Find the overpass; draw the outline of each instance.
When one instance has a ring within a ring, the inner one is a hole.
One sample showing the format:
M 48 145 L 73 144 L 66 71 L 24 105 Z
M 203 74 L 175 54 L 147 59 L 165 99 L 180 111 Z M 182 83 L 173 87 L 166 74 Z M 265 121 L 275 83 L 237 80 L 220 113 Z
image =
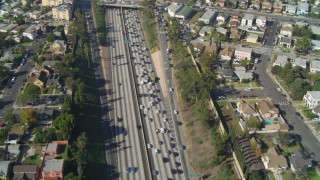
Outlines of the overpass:
M 111 0 L 102 0 L 97 3 L 97 4 L 101 6 L 112 7 L 119 7 L 126 8 L 139 9 L 143 7 L 139 4 L 139 2 L 134 2 L 130 1 L 128 2 L 122 1 L 123 3 L 118 2 Z

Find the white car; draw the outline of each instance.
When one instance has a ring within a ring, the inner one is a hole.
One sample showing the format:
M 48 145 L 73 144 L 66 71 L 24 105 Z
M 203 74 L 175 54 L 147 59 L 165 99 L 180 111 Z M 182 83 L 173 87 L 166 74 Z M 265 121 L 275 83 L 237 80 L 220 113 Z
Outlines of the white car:
M 165 122 L 168 122 L 168 118 L 163 118 L 164 123 Z
M 140 105 L 140 109 L 143 110 L 144 108 L 144 106 L 142 105 Z
M 280 93 L 282 90 L 279 86 L 277 89 Z
M 250 88 L 246 88 L 245 91 L 252 91 L 254 89 Z
M 225 99 L 227 97 L 223 96 L 219 96 L 218 99 Z
M 175 90 L 173 88 L 169 88 L 170 93 L 171 92 Z
M 154 146 L 152 144 L 148 143 L 147 146 L 148 149 L 150 149 Z
M 166 129 L 164 128 L 160 128 L 160 132 L 162 133 L 166 133 Z
M 174 114 L 178 114 L 178 111 L 176 110 L 174 110 Z

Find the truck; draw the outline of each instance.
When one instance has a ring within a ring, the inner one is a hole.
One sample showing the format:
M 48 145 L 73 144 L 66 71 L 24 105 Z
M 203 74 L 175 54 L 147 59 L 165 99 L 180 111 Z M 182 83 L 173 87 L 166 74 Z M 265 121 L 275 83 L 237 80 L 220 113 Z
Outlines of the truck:
M 151 76 L 151 80 L 152 82 L 156 82 L 156 78 L 157 79 L 155 75 L 153 73 Z

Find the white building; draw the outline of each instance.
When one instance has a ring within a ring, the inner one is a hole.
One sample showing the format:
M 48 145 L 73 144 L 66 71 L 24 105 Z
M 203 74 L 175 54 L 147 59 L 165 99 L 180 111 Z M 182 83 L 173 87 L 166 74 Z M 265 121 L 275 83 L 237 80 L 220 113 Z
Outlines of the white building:
M 23 36 L 27 37 L 32 40 L 34 40 L 36 37 L 36 25 L 32 25 L 30 26 L 23 32 Z
M 319 51 L 320 49 L 320 40 L 311 40 L 311 46 L 312 50 L 317 51 Z
M 250 14 L 245 14 L 241 21 L 241 26 L 247 26 L 251 27 L 253 25 L 254 21 L 254 15 Z
M 286 14 L 295 15 L 297 11 L 297 5 L 287 5 L 286 8 L 285 12 Z
M 222 24 L 225 23 L 228 17 L 228 15 L 221 13 L 219 13 L 216 19 L 216 22 L 217 20 L 218 24 Z
M 288 62 L 288 57 L 284 55 L 281 55 L 277 56 L 277 58 L 273 64 L 273 66 L 279 65 L 277 66 L 284 67 Z
M 259 27 L 265 27 L 266 23 L 266 18 L 263 16 L 258 16 L 256 19 L 256 25 Z
M 318 60 L 311 60 L 310 63 L 310 71 L 311 73 L 315 73 L 320 72 L 320 61 Z
M 216 16 L 217 12 L 215 10 L 211 9 L 206 9 L 206 11 L 198 20 L 198 21 L 202 21 L 206 24 L 209 24 Z
M 307 67 L 306 63 L 307 65 L 307 60 L 303 58 L 299 57 L 295 58 L 292 60 L 292 63 L 293 67 L 298 66 L 303 67 L 301 68 L 306 68 Z
M 303 100 L 303 101 L 308 108 L 312 109 L 318 105 L 320 101 L 320 91 L 306 91 L 308 92 L 304 95 Z
M 292 37 L 292 30 L 294 30 L 290 27 L 282 27 L 280 31 L 280 35 L 282 35 L 286 37 Z
M 297 15 L 301 15 L 309 13 L 310 7 L 309 3 L 299 3 L 298 6 L 297 11 Z
M 168 9 L 168 13 L 170 17 L 175 17 L 176 13 L 177 13 L 184 7 L 182 5 L 172 4 L 166 9 Z

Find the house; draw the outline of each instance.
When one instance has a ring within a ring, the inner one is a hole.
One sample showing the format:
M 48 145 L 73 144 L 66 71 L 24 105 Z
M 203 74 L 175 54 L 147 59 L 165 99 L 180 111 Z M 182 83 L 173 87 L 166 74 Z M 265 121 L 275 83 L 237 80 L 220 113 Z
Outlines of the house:
M 300 15 L 308 14 L 310 9 L 310 7 L 309 3 L 305 3 L 301 2 L 298 4 L 297 11 L 297 13 L 295 14 Z
M 216 20 L 218 23 L 220 25 L 225 23 L 228 17 L 228 15 L 224 13 L 219 13 L 217 17 L 216 16 Z
M 1 180 L 5 180 L 8 179 L 8 175 L 11 173 L 8 172 L 10 163 L 12 162 L 10 161 L 6 161 L 0 160 L 0 178 Z
M 280 35 L 287 37 L 292 37 L 292 33 L 293 29 L 292 27 L 282 27 L 280 31 Z
M 240 40 L 243 34 L 243 31 L 238 29 L 239 28 L 231 27 L 231 28 L 230 32 L 231 30 L 230 37 L 232 39 L 236 39 Z
M 11 50 L 8 51 L 7 50 L 1 58 L 0 57 L 0 62 L 8 61 L 12 62 L 17 56 L 18 58 L 18 54 L 13 54 Z
M 312 109 L 316 107 L 318 104 L 319 106 L 320 98 L 320 91 L 306 91 L 308 92 L 304 95 L 303 100 L 304 104 L 310 109 Z
M 13 179 L 21 179 L 35 180 L 39 179 L 39 169 L 38 165 L 17 165 L 13 166 Z
M 258 10 L 258 12 L 261 8 L 261 2 L 258 0 L 252 0 L 250 5 L 250 9 L 251 8 L 255 10 Z
M 319 51 L 320 49 L 320 40 L 311 40 L 311 49 L 314 51 Z
M 287 5 L 286 8 L 285 13 L 291 15 L 295 15 L 297 11 L 297 5 L 291 4 L 289 5 Z
M 220 27 L 219 26 L 216 30 L 217 32 L 223 34 L 223 35 L 227 35 L 228 31 L 227 29 Z
M 247 9 L 249 5 L 249 1 L 247 0 L 239 0 L 238 3 L 238 7 L 242 9 Z
M 225 47 L 221 52 L 220 50 L 220 58 L 224 60 L 231 60 L 233 56 L 235 50 L 230 45 L 229 47 Z
M 188 18 L 193 12 L 193 9 L 190 7 L 186 6 L 182 8 L 175 16 L 176 18 L 180 18 L 184 20 Z
M 217 52 L 217 47 L 214 45 L 210 45 L 205 47 L 205 52 L 210 54 L 211 55 L 218 53 Z
M 172 4 L 166 9 L 168 9 L 168 13 L 170 17 L 175 17 L 175 15 L 184 7 L 182 5 Z
M 64 0 L 42 0 L 42 6 L 48 6 L 52 7 L 53 6 L 59 6 L 59 5 L 64 3 Z
M 51 125 L 53 120 L 54 112 L 54 110 L 50 108 L 46 107 L 40 107 L 37 111 L 38 122 L 37 120 L 36 125 Z
M 209 26 L 205 26 L 199 31 L 199 35 L 203 37 L 209 34 L 211 34 L 211 33 L 214 29 L 214 28 Z
M 279 109 L 269 102 L 264 100 L 262 101 L 258 101 L 257 103 L 259 110 L 259 112 L 262 118 L 265 119 L 269 119 L 267 120 L 273 119 L 279 117 Z
M 65 53 L 67 49 L 67 47 L 64 41 L 62 40 L 55 40 L 51 46 L 50 47 L 50 51 L 54 54 L 63 54 L 61 55 L 65 54 Z
M 320 61 L 318 60 L 310 60 L 310 71 L 311 73 L 315 73 L 320 72 Z
M 250 60 L 252 56 L 252 48 L 238 47 L 237 47 L 235 51 L 235 54 L 234 54 L 236 58 L 241 59 Z
M 248 138 L 241 136 L 237 136 L 235 139 L 235 143 L 239 150 L 242 151 L 243 157 L 243 161 L 245 165 L 249 168 L 248 171 L 250 173 L 254 171 L 257 171 L 264 170 L 264 166 L 260 158 L 257 157 L 256 154 L 252 148 L 251 144 Z
M 201 21 L 205 23 L 206 24 L 208 24 L 213 21 L 214 18 L 216 17 L 217 11 L 216 11 L 212 9 L 206 9 L 206 12 L 197 20 L 200 21 Z
M 307 168 L 312 167 L 312 161 L 311 159 L 307 159 L 305 155 L 301 150 L 296 150 L 298 151 L 295 151 L 293 156 L 289 156 L 288 158 L 289 158 L 290 169 L 291 168 L 293 172 L 299 172 Z
M 274 3 L 273 6 L 273 13 L 281 14 L 283 10 L 283 5 L 279 3 Z
M 55 73 L 56 74 L 50 74 L 48 78 L 47 77 L 47 81 L 46 86 L 49 87 L 60 88 L 61 86 L 60 81 L 61 79 L 59 78 L 59 74 Z
M 40 71 L 39 75 L 36 80 L 35 80 L 33 84 L 41 88 L 44 87 L 45 87 L 47 78 L 47 73 L 44 71 Z
M 293 67 L 298 66 L 299 66 L 303 68 L 307 68 L 307 67 L 306 63 L 307 65 L 307 60 L 303 58 L 299 57 L 292 59 L 292 63 Z
M 62 159 L 52 159 L 50 160 L 44 160 L 41 175 L 42 173 L 42 176 L 43 180 L 59 179 L 63 179 L 64 164 L 64 160 Z
M 292 39 L 289 37 L 281 37 L 279 42 L 280 46 L 288 48 L 291 48 L 292 46 Z
M 263 1 L 261 4 L 262 8 L 262 10 L 271 10 L 272 9 L 272 5 L 271 2 L 267 1 Z
M 256 112 L 255 104 L 254 103 L 243 101 L 245 100 L 240 100 L 237 104 L 237 111 L 245 117 L 250 117 L 257 116 L 255 117 L 259 116 L 259 113 Z
M 61 4 L 58 6 L 56 6 L 52 8 L 52 15 L 53 19 L 60 20 L 64 20 L 69 21 L 71 18 L 71 5 L 69 4 L 63 3 L 65 4 Z
M 257 43 L 258 39 L 258 35 L 256 34 L 251 34 L 253 33 L 249 34 L 247 38 L 246 39 L 247 42 L 250 43 Z
M 19 156 L 20 152 L 20 144 L 10 144 L 8 145 L 7 146 L 7 151 L 9 155 L 10 159 L 14 159 Z
M 295 24 L 296 26 L 301 27 L 305 27 L 309 25 L 307 22 L 297 21 Z
M 42 64 L 43 67 L 46 67 L 53 68 L 55 64 L 59 63 L 61 61 L 44 61 Z
M 320 35 L 320 26 L 310 25 L 310 28 L 313 34 Z
M 261 158 L 264 165 L 266 169 L 271 171 L 275 173 L 280 173 L 288 168 L 287 160 L 286 160 L 285 156 L 281 155 L 280 153 L 280 156 L 274 147 L 268 149 L 267 153 L 263 154 Z
M 221 70 L 222 77 L 223 77 L 225 81 L 233 81 L 238 79 L 235 75 L 233 71 L 230 69 L 225 69 Z
M 23 33 L 23 36 L 26 37 L 27 37 L 31 40 L 34 40 L 35 39 L 37 34 L 36 29 L 36 25 L 31 25 L 26 29 L 25 30 Z
M 3 27 L 0 28 L 0 32 L 6 33 L 11 31 L 13 29 L 17 27 L 19 25 L 17 24 L 10 24 L 8 25 L 7 25 Z
M 252 72 L 246 71 L 247 70 L 243 67 L 235 67 L 235 71 L 234 72 L 239 79 L 240 81 L 241 82 L 245 80 L 247 81 L 251 81 L 253 78 Z
M 313 113 L 319 116 L 320 116 L 320 105 L 316 105 L 318 106 L 315 106 L 312 110 Z
M 41 15 L 41 11 L 34 11 L 29 13 L 29 17 L 32 19 L 39 19 Z
M 200 43 L 196 43 L 194 46 L 194 51 L 201 54 L 203 51 L 205 46 L 204 45 Z
M 251 27 L 253 25 L 254 21 L 254 15 L 250 14 L 245 14 L 241 21 L 241 26 L 247 26 Z
M 58 144 L 54 142 L 50 143 L 49 142 L 46 148 L 45 153 L 45 154 L 50 155 L 57 155 L 58 153 L 57 148 L 58 150 Z
M 288 56 L 284 55 L 278 55 L 277 58 L 273 64 L 273 66 L 279 65 L 277 66 L 284 67 L 288 62 Z
M 266 18 L 263 16 L 258 16 L 256 19 L 256 25 L 259 27 L 265 27 L 266 23 Z
M 228 24 L 230 27 L 238 27 L 241 21 L 240 20 L 239 16 L 231 16 L 230 20 Z
M 224 7 L 225 5 L 225 1 L 227 0 L 215 0 L 215 4 L 214 2 L 215 6 Z

